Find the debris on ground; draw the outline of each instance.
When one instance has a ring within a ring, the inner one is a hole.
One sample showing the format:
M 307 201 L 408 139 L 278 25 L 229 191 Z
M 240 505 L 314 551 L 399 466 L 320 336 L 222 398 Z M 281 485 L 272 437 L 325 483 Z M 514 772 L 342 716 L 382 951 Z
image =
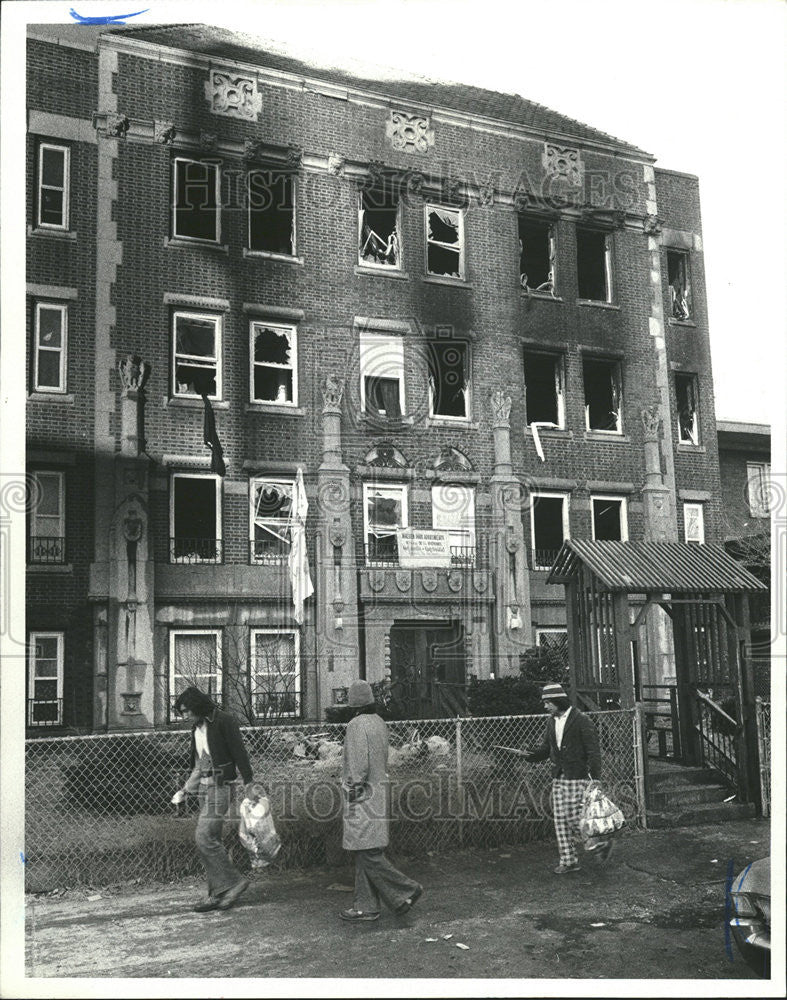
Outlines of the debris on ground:
M 456 946 L 456 947 L 463 950 L 469 950 L 469 946 L 463 943 L 457 941 Z
M 333 883 L 327 887 L 328 890 L 337 891 L 341 891 L 350 892 L 354 891 L 353 887 L 337 883 Z
M 443 940 L 450 940 L 453 936 L 453 934 L 446 934 L 442 936 L 443 938 Z

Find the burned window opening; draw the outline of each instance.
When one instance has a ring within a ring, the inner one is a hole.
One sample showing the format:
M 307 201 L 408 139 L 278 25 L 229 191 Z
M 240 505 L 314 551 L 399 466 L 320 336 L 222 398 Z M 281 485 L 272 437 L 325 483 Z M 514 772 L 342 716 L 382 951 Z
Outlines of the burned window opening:
M 215 242 L 219 239 L 218 165 L 199 161 L 177 158 L 174 162 L 174 209 L 173 236 L 181 238 L 198 239 Z
M 249 250 L 288 256 L 293 256 L 295 252 L 294 178 L 292 174 L 274 171 L 258 171 L 249 173 Z
M 399 394 L 399 380 L 395 379 L 366 375 L 365 380 L 365 394 L 366 410 L 393 419 L 401 418 L 401 412 Z
M 374 415 L 396 420 L 401 418 L 404 407 L 404 362 L 402 337 L 385 336 L 374 333 L 361 333 L 360 339 L 361 407 L 363 412 Z
M 259 323 L 252 323 L 252 333 L 253 401 L 295 404 L 295 329 L 274 327 Z
M 520 286 L 529 291 L 547 292 L 554 294 L 554 273 L 555 257 L 553 228 L 550 224 L 533 220 L 520 216 L 518 222 L 520 257 Z
M 534 494 L 532 497 L 531 520 L 532 569 L 549 569 L 568 535 L 566 496 L 558 496 Z
M 172 556 L 175 561 L 216 561 L 219 557 L 219 543 L 216 478 L 211 477 L 176 474 L 172 481 Z
M 698 402 L 698 386 L 696 374 L 675 373 L 675 386 L 679 431 L 679 442 L 694 445 L 700 445 L 700 436 Z
M 671 310 L 673 318 L 680 320 L 689 320 L 692 314 L 691 303 L 691 292 L 689 278 L 688 253 L 668 249 L 667 254 L 667 261 L 668 281 L 670 289 Z
M 433 416 L 467 419 L 469 412 L 469 391 L 470 381 L 467 343 L 434 341 L 429 344 L 429 353 L 428 357 L 431 410 Z
M 464 278 L 463 238 L 461 212 L 457 210 L 427 206 L 427 270 L 430 275 L 460 278 Z
M 400 268 L 399 200 L 398 193 L 390 186 L 362 190 L 359 195 L 359 264 Z
M 623 500 L 603 497 L 593 497 L 592 502 L 593 526 L 593 540 L 613 540 L 617 541 L 626 540 L 626 531 L 624 521 L 624 515 Z
M 605 233 L 593 230 L 577 229 L 577 268 L 578 294 L 580 299 L 609 302 L 609 254 L 608 239 Z
M 379 487 L 365 486 L 365 513 L 367 548 L 366 553 L 368 562 L 398 562 L 397 528 L 407 527 L 406 488 L 402 486 L 392 487 Z
M 524 355 L 525 384 L 526 392 L 526 418 L 528 426 L 534 423 L 551 424 L 557 427 L 564 427 L 564 399 L 562 383 L 562 367 L 560 358 L 550 355 L 526 351 Z
M 219 392 L 218 341 L 218 317 L 180 313 L 175 313 L 173 318 L 174 328 L 174 387 L 175 395 L 207 396 L 216 399 Z
M 257 562 L 280 562 L 289 555 L 291 544 L 291 515 L 293 504 L 295 485 L 293 481 L 283 480 L 253 479 L 250 484 L 250 491 L 252 526 L 252 561 Z
M 585 398 L 586 428 L 590 430 L 620 433 L 622 429 L 621 386 L 619 362 L 586 358 L 583 363 L 583 373 Z

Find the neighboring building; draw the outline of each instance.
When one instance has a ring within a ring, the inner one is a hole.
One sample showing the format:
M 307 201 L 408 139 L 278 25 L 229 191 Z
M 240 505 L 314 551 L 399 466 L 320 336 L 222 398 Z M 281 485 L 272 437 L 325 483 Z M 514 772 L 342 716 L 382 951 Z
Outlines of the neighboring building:
M 773 494 L 770 471 L 771 449 L 769 425 L 729 421 L 717 421 L 718 448 L 721 481 L 723 537 L 726 550 L 770 588 L 771 568 L 771 502 Z M 754 662 L 757 693 L 767 699 L 770 694 L 770 655 L 771 651 L 770 590 L 766 594 L 752 594 L 750 608 L 752 636 L 752 657 Z
M 31 29 L 28 44 L 28 460 L 41 497 L 30 518 L 27 620 L 32 642 L 28 718 L 31 731 L 164 726 L 176 691 L 193 680 L 259 718 L 320 718 L 359 674 L 374 682 L 388 679 L 413 712 L 451 713 L 467 677 L 516 672 L 524 648 L 565 641 L 564 588 L 545 585 L 548 568 L 565 537 L 721 542 L 723 533 L 697 178 L 656 168 L 651 154 L 517 96 L 408 79 L 382 81 L 298 62 L 245 35 L 195 25 L 106 30 L 95 46 L 63 30 Z M 297 616 L 287 566 L 307 499 L 306 546 L 315 591 Z M 655 619 L 639 656 L 650 684 L 670 675 L 668 631 Z M 223 475 L 211 427 L 211 415 L 227 467 Z

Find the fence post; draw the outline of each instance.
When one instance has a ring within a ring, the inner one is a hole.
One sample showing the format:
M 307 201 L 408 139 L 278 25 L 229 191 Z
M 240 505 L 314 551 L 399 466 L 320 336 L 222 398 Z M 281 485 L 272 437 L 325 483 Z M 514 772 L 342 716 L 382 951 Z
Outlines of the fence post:
M 637 702 L 634 707 L 633 714 L 633 740 L 635 764 L 635 778 L 638 809 L 643 829 L 648 830 L 645 778 L 645 747 L 643 737 L 644 732 L 643 711 L 643 702 Z
M 457 795 L 458 817 L 458 836 L 460 847 L 463 843 L 463 821 L 462 816 L 464 804 L 463 787 L 462 737 L 462 721 L 461 717 L 457 717 L 455 721 L 456 768 Z
M 766 752 L 763 714 L 764 704 L 762 697 L 758 695 L 755 699 L 755 718 L 757 742 L 757 763 L 759 783 L 760 803 L 760 813 L 763 817 L 770 816 L 770 789 L 765 777 L 766 769 L 765 763 L 767 759 L 767 767 L 770 768 L 770 755 Z

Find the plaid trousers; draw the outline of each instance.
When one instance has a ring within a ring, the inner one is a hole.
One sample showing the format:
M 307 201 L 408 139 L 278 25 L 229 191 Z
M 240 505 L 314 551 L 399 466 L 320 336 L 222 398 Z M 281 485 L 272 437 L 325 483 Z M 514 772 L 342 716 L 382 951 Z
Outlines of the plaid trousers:
M 578 835 L 585 789 L 590 783 L 589 779 L 576 779 L 554 778 L 552 784 L 552 800 L 553 816 L 558 846 L 560 864 L 565 866 L 578 864 L 578 854 L 576 848 L 575 839 Z

